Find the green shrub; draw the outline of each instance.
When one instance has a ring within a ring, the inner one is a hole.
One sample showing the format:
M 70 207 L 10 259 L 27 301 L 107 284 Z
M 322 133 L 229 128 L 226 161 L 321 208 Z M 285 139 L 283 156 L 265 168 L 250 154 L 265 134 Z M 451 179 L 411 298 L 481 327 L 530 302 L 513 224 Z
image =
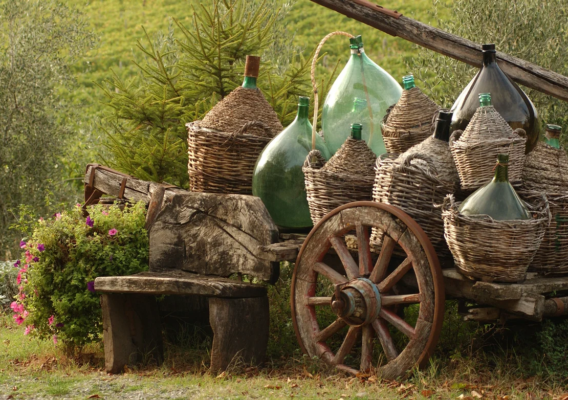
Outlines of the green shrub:
M 7 308 L 10 303 L 14 298 L 18 291 L 16 280 L 17 278 L 17 268 L 14 268 L 14 262 L 4 262 L 0 261 L 0 312 L 3 308 Z
M 143 202 L 121 211 L 116 205 L 106 209 L 100 205 L 90 208 L 90 216 L 85 218 L 80 207 L 54 216 L 48 220 L 38 220 L 31 239 L 22 241 L 21 246 L 25 251 L 19 263 L 18 283 L 20 287 L 16 302 L 12 303 L 13 316 L 18 324 L 26 326 L 26 334 L 31 333 L 44 338 L 52 338 L 56 343 L 59 338 L 69 349 L 98 340 L 102 331 L 102 319 L 99 296 L 94 291 L 93 281 L 99 276 L 128 275 L 147 269 L 148 261 L 148 235 L 144 228 L 145 218 L 145 208 Z

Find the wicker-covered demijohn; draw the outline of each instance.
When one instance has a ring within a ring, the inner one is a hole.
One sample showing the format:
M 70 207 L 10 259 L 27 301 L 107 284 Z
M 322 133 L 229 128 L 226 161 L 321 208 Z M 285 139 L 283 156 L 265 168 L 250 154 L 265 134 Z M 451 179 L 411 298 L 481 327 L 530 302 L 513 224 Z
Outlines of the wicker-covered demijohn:
M 523 172 L 523 187 L 528 190 L 533 190 L 546 194 L 549 202 L 551 217 L 551 221 L 545 232 L 544 237 L 531 265 L 530 270 L 548 274 L 568 273 L 568 157 L 565 150 L 553 147 L 543 142 L 539 142 L 533 151 L 527 155 Z
M 238 87 L 221 101 L 201 120 L 186 124 L 188 131 L 188 169 L 191 191 L 198 192 L 244 194 L 252 194 L 252 177 L 258 156 L 271 139 L 283 129 L 275 112 L 259 90 Z M 247 56 L 247 65 L 245 69 L 245 76 L 257 77 L 259 58 Z
M 363 140 L 357 140 L 349 137 L 331 159 L 327 163 L 318 150 L 312 150 L 308 155 L 302 169 L 304 173 L 308 203 L 312 220 L 315 225 L 325 214 L 340 206 L 354 201 L 371 201 L 372 191 L 375 174 L 374 168 L 376 156 Z
M 550 216 L 548 204 L 546 197 L 537 193 L 518 193 L 525 202 L 532 216 L 530 220 L 497 221 L 485 215 L 475 216 L 466 216 L 460 213 L 458 209 L 460 203 L 455 202 L 453 195 L 449 195 L 444 201 L 442 216 L 444 223 L 446 240 L 453 255 L 456 268 L 464 275 L 486 281 L 509 282 L 519 282 L 525 279 L 526 272 L 534 257 L 542 241 Z
M 522 181 L 522 171 L 525 158 L 526 133 L 521 129 L 513 130 L 493 106 L 489 105 L 477 109 L 465 131 L 455 131 L 450 139 L 450 147 L 460 177 L 461 189 L 466 190 L 474 190 L 484 185 L 493 178 L 495 162 L 498 154 L 509 154 L 509 180 L 514 187 L 520 185 Z
M 440 107 L 427 96 L 417 87 L 404 90 L 398 102 L 388 111 L 383 120 L 382 127 L 382 133 L 384 142 L 388 153 L 401 154 L 413 146 L 421 142 L 431 134 L 431 126 L 433 118 L 436 114 Z
M 415 146 L 397 158 L 392 155 L 384 155 L 377 159 L 376 176 L 373 192 L 373 200 L 399 207 L 419 223 L 440 255 L 449 255 L 448 249 L 445 243 L 443 222 L 441 216 L 441 206 L 446 195 L 454 193 L 459 183 L 459 178 L 447 143 L 432 136 L 421 143 Z M 373 231 L 372 241 L 376 242 L 380 240 L 377 236 L 377 232 Z

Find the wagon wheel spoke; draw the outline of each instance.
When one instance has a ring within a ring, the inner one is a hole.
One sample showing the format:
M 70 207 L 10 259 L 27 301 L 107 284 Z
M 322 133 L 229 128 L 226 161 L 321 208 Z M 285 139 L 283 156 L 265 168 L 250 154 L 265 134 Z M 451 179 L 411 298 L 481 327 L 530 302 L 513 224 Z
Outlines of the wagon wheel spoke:
M 359 265 L 359 274 L 362 276 L 368 276 L 373 266 L 372 261 L 370 247 L 370 241 L 369 232 L 368 228 L 360 224 L 356 225 L 356 233 L 358 245 Z
M 345 269 L 347 276 L 350 280 L 356 279 L 359 275 L 359 268 L 350 253 L 343 238 L 337 237 L 330 237 L 330 242 L 337 253 Z
M 386 274 L 389 263 L 393 253 L 396 242 L 389 236 L 385 234 L 384 236 L 382 245 L 378 259 L 369 278 L 369 279 L 376 284 L 382 280 Z
M 334 284 L 339 284 L 347 282 L 347 278 L 342 275 L 324 263 L 320 262 L 316 262 L 313 267 L 314 271 L 325 276 Z
M 360 368 L 361 372 L 366 372 L 371 368 L 372 362 L 373 346 L 372 342 L 374 334 L 373 329 L 370 325 L 367 325 L 362 328 L 362 345 L 361 360 L 361 364 Z
M 388 361 L 393 360 L 398 357 L 398 352 L 384 320 L 378 319 L 372 322 L 372 326 L 375 331 L 376 332 L 384 352 Z
M 328 339 L 334 334 L 343 328 L 346 324 L 343 320 L 338 318 L 337 320 L 336 320 L 331 324 L 323 330 L 318 333 L 315 338 L 317 343 L 318 342 L 324 342 Z
M 394 313 L 390 311 L 385 309 L 381 309 L 379 316 L 388 322 L 405 335 L 411 339 L 413 339 L 415 335 L 415 329 L 400 317 Z
M 330 305 L 331 303 L 331 297 L 311 297 L 309 298 L 308 299 L 308 305 L 315 305 L 313 306 L 319 305 L 317 306 L 326 305 Z
M 386 307 L 395 305 L 408 304 L 415 304 L 421 302 L 420 294 L 409 294 L 405 295 L 399 295 L 381 296 L 381 306 Z
M 333 364 L 342 364 L 344 359 L 351 350 L 357 340 L 361 328 L 358 327 L 350 326 L 346 336 L 340 348 L 337 352 L 333 360 Z
M 396 269 L 383 280 L 378 284 L 378 288 L 381 293 L 385 293 L 391 290 L 394 285 L 402 279 L 402 278 L 412 267 L 412 261 L 408 256 Z

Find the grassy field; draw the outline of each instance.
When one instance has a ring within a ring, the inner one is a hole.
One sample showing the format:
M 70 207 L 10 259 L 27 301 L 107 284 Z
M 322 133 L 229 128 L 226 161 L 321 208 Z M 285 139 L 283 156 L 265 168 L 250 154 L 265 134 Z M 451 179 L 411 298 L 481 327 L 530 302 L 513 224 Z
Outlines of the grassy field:
M 238 365 L 219 375 L 211 375 L 207 369 L 208 355 L 205 348 L 199 350 L 167 346 L 167 359 L 163 367 L 149 366 L 138 369 L 127 369 L 122 375 L 109 375 L 104 372 L 101 346 L 89 347 L 81 357 L 70 357 L 51 342 L 24 336 L 21 328 L 16 326 L 6 314 L 0 320 L 0 398 L 11 399 L 46 398 L 79 399 L 94 398 L 119 399 L 252 399 L 285 398 L 320 399 L 479 399 L 565 399 L 565 387 L 556 382 L 541 378 L 522 378 L 514 357 L 504 357 L 497 363 L 473 355 L 467 359 L 455 357 L 452 361 L 435 359 L 425 371 L 415 371 L 406 382 L 380 381 L 371 376 L 352 377 L 338 374 L 314 361 L 300 357 L 269 362 L 261 369 Z

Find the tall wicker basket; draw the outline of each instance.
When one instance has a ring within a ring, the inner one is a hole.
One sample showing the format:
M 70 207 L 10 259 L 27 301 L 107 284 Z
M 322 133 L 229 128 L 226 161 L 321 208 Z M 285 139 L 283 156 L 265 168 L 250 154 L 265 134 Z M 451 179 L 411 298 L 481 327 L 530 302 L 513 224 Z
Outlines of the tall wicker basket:
M 459 183 L 459 178 L 447 142 L 431 137 L 413 147 L 397 158 L 393 155 L 383 155 L 377 159 L 376 176 L 373 191 L 373 200 L 399 207 L 418 222 L 428 236 L 440 256 L 450 256 L 444 237 L 444 227 L 441 215 L 441 206 L 446 195 L 454 193 Z M 377 243 L 380 239 L 378 232 L 373 231 L 372 242 Z
M 529 269 L 543 274 L 568 274 L 568 157 L 564 149 L 558 149 L 539 141 L 533 151 L 527 155 L 523 171 L 523 185 L 525 189 L 545 193 L 549 201 L 551 216 L 551 221 L 545 232 L 543 240 Z
M 419 88 L 415 87 L 408 90 L 404 90 L 398 102 L 388 111 L 383 120 L 382 127 L 383 140 L 388 153 L 400 154 L 426 139 L 431 133 L 431 129 L 432 121 L 440 107 L 427 96 L 419 89 Z
M 459 202 L 455 202 L 453 195 L 449 195 L 444 201 L 442 216 L 444 223 L 446 240 L 453 255 L 456 267 L 464 275 L 486 281 L 509 282 L 519 282 L 525 280 L 526 272 L 536 253 L 544 236 L 544 232 L 550 217 L 548 203 L 545 196 L 537 193 L 518 193 L 526 203 L 533 217 L 529 220 L 503 221 L 494 220 L 488 216 L 465 216 L 459 212 Z
M 492 105 L 478 108 L 464 132 L 455 130 L 450 139 L 450 148 L 460 177 L 461 189 L 468 191 L 477 189 L 491 180 L 494 174 L 495 160 L 498 154 L 509 154 L 509 181 L 515 186 L 519 186 L 522 181 L 522 172 L 525 156 L 526 133 L 521 129 L 513 130 Z
M 257 159 L 261 152 L 274 135 L 280 132 L 283 128 L 275 112 L 259 90 L 238 87 L 210 110 L 203 120 L 186 124 L 188 131 L 188 169 L 191 192 L 201 192 L 242 194 L 252 194 L 252 177 Z M 245 68 L 245 76 L 258 77 L 259 57 L 247 56 L 247 64 Z

